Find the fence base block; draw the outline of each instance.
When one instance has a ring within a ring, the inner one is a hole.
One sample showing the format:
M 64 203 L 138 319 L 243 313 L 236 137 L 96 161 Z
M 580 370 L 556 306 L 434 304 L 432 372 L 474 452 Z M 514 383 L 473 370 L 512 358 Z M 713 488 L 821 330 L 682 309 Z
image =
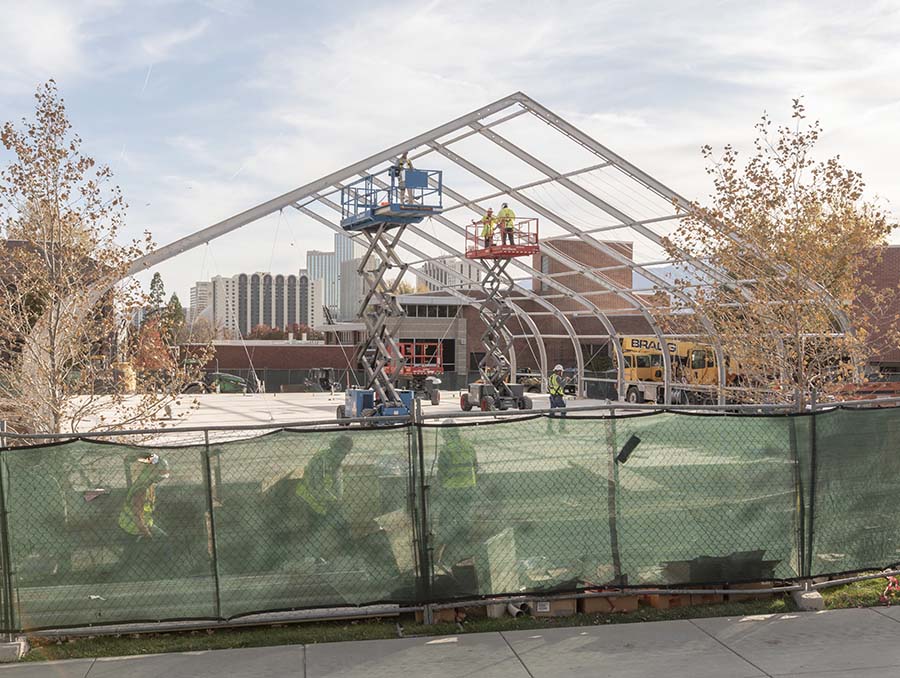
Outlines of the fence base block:
M 13 641 L 5 642 L 0 643 L 0 663 L 18 662 L 30 649 L 27 639 L 23 636 Z
M 793 591 L 791 595 L 798 609 L 802 611 L 821 611 L 825 609 L 825 603 L 824 599 L 818 591 Z

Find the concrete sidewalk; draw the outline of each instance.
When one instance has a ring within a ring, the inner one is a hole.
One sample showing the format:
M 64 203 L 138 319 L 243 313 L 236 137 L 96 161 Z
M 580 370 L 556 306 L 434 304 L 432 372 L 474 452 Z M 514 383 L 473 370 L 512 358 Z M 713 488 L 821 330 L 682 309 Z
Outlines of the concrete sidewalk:
M 751 678 L 765 676 L 884 678 L 900 676 L 900 608 L 874 608 L 736 618 L 719 618 L 452 636 L 183 653 L 125 658 L 92 659 L 0 666 L 0 678 L 158 678 L 314 678 L 337 677 L 360 678 L 414 678 L 478 676 L 482 678 L 553 678 L 560 676 L 635 678 L 661 675 L 667 678 Z

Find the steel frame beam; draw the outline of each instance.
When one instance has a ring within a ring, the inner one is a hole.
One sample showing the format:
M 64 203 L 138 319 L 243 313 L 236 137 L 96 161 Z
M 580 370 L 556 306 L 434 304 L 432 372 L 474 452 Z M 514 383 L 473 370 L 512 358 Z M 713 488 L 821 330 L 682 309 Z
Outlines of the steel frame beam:
M 528 299 L 546 309 L 562 325 L 576 350 L 579 378 L 579 392 L 583 392 L 583 358 L 579 338 L 567 316 L 580 314 L 576 311 L 564 311 L 551 304 L 549 299 L 570 298 L 603 324 L 611 339 L 620 336 L 605 313 L 589 298 L 590 294 L 581 294 L 553 277 L 577 273 L 591 280 L 607 293 L 620 297 L 649 324 L 653 333 L 663 342 L 668 335 L 664 334 L 644 302 L 631 292 L 616 285 L 601 274 L 607 270 L 628 269 L 639 273 L 664 291 L 685 300 L 677 287 L 649 270 L 652 265 L 677 264 L 713 282 L 734 285 L 746 295 L 748 289 L 710 261 L 676 252 L 682 258 L 639 264 L 591 235 L 623 228 L 662 247 L 662 237 L 651 228 L 652 224 L 682 218 L 692 210 L 691 202 L 519 91 L 346 167 L 166 245 L 131 263 L 130 276 L 289 206 L 341 232 L 340 227 L 307 207 L 315 202 L 333 203 L 326 198 L 354 175 L 381 174 L 379 167 L 406 151 L 415 159 L 436 152 L 494 187 L 496 191 L 472 201 L 445 187 L 445 193 L 458 203 L 447 208 L 448 213 L 463 207 L 483 215 L 479 202 L 508 195 L 567 232 L 560 239 L 578 239 L 611 256 L 619 265 L 592 270 L 545 242 L 541 252 L 573 270 L 566 274 L 545 274 L 518 260 L 511 262 L 531 279 L 556 290 L 560 296 L 540 295 L 518 283 L 511 299 Z M 493 130 L 527 113 L 550 126 L 600 159 L 601 163 L 562 174 Z M 676 207 L 676 214 L 635 220 L 571 178 L 604 167 L 613 167 L 628 178 Z M 513 188 L 453 152 L 449 146 L 478 134 L 543 173 L 545 178 Z M 622 223 L 583 230 L 522 192 L 532 187 L 556 183 Z M 805 283 L 828 307 L 845 334 L 851 330 L 847 317 L 823 288 L 810 280 Z M 719 402 L 724 402 L 724 359 L 717 333 L 707 318 L 695 313 L 713 342 L 719 365 Z M 542 378 L 546 380 L 546 348 L 543 335 L 529 314 L 517 305 L 517 316 L 529 326 L 541 350 Z M 430 236 L 417 226 L 410 229 L 451 256 L 465 256 L 438 238 Z M 612 340 L 619 368 L 617 384 L 621 395 L 624 383 L 624 358 L 619 340 Z M 665 403 L 671 401 L 670 357 L 663 351 Z M 458 235 L 466 231 L 442 214 L 433 219 Z M 400 241 L 397 247 L 429 261 L 430 256 Z M 448 288 L 448 291 L 476 305 L 478 300 Z M 741 243 L 734 234 L 723 228 L 723 235 Z M 790 271 L 788 265 L 780 264 L 781 270 Z

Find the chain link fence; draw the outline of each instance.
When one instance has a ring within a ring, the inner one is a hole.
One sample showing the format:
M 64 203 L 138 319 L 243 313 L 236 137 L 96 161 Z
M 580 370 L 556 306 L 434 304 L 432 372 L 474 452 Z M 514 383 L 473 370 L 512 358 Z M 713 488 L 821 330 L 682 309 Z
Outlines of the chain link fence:
M 665 586 L 781 580 L 886 567 L 900 560 L 900 532 L 894 511 L 900 485 L 900 408 L 773 416 L 661 412 L 611 417 L 608 411 L 560 416 L 472 417 L 444 423 L 406 420 L 369 426 L 282 429 L 252 438 L 220 442 L 217 430 L 202 433 L 202 444 L 159 445 L 169 432 L 136 435 L 137 445 L 118 433 L 111 442 L 91 438 L 3 448 L 0 452 L 0 552 L 3 631 L 179 619 L 225 619 L 268 611 L 340 607 L 379 603 L 416 604 L 498 595 L 543 594 L 607 586 Z

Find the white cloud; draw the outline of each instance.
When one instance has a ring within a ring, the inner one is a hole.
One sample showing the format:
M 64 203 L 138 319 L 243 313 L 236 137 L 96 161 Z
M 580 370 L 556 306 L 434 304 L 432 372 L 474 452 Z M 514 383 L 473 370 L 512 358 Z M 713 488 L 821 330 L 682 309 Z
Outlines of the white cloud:
M 210 24 L 209 19 L 202 19 L 189 26 L 150 34 L 143 37 L 140 42 L 141 48 L 143 52 L 151 62 L 159 62 L 170 58 L 175 51 L 182 46 L 195 40 L 205 34 Z

